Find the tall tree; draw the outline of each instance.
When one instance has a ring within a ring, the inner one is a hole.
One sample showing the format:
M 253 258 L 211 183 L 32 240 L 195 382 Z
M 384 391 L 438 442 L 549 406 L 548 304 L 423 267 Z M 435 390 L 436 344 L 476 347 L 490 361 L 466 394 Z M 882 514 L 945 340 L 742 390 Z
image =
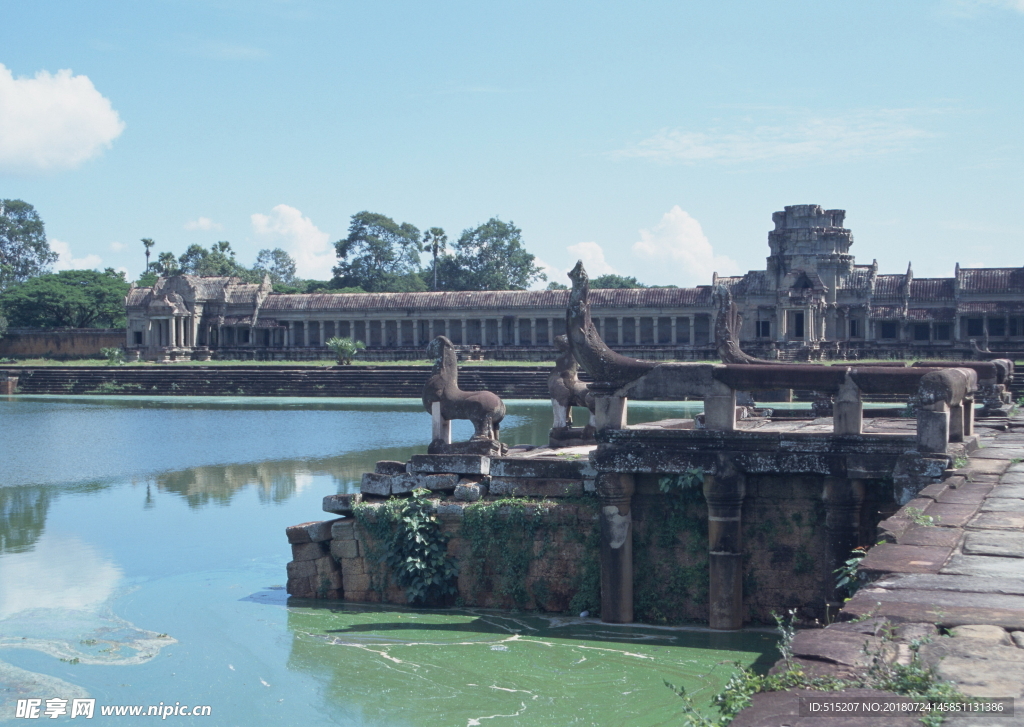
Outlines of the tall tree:
M 145 249 L 146 264 L 146 268 L 145 272 L 148 273 L 150 272 L 150 259 L 151 249 L 155 244 L 154 240 L 150 238 L 144 238 L 140 240 L 143 244 Z
M 6 312 L 13 326 L 39 328 L 68 327 L 119 327 L 125 324 L 124 300 L 130 287 L 123 274 L 108 267 L 103 273 L 91 270 L 70 270 L 36 276 L 24 282 L 14 284 L 0 295 L 0 305 Z
M 165 277 L 180 274 L 180 270 L 178 260 L 172 252 L 161 252 L 158 256 L 157 262 L 154 265 L 155 270 Z
M 504 222 L 497 218 L 493 218 L 477 227 L 464 230 L 455 246 L 455 254 L 451 272 L 454 279 L 447 288 L 461 290 L 525 290 L 534 282 L 547 280 L 541 269 L 535 262 L 535 256 L 527 252 L 522 243 L 522 231 L 511 222 Z
M 443 228 L 436 227 L 432 227 L 423 234 L 423 251 L 432 253 L 433 287 L 434 292 L 438 290 L 438 255 L 444 253 L 447 248 L 447 236 Z
M 221 241 L 216 243 L 208 250 L 196 244 L 191 245 L 178 259 L 179 273 L 200 276 L 230 276 L 239 277 L 248 281 L 254 280 L 256 276 L 253 272 L 239 264 L 236 260 L 229 241 Z
M 259 251 L 253 270 L 260 274 L 268 274 L 275 285 L 294 285 L 296 281 L 296 264 L 294 260 L 287 252 L 280 248 L 271 249 L 264 249 Z
M 629 277 L 616 274 L 604 274 L 591 279 L 590 284 L 590 289 L 626 289 L 645 288 L 650 286 L 639 283 L 635 277 L 629 276 Z
M 390 218 L 380 214 L 363 211 L 352 216 L 348 237 L 335 243 L 339 263 L 334 269 L 334 286 L 339 288 L 348 287 L 359 287 L 368 292 L 425 290 L 426 286 L 417 274 L 420 261 L 420 233 L 416 227 L 408 223 L 398 224 Z
M 50 249 L 45 232 L 44 224 L 32 205 L 19 200 L 6 199 L 0 201 L 0 292 L 13 283 L 23 282 L 34 276 L 46 273 L 59 256 Z

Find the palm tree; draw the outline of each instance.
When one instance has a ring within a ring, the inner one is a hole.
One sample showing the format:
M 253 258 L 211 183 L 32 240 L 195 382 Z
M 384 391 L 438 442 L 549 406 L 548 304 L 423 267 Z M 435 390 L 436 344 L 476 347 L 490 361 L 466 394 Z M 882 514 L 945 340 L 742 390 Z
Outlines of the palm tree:
M 149 238 L 144 238 L 141 240 L 145 248 L 146 264 L 146 272 L 148 273 L 150 270 L 150 250 L 155 244 L 154 240 Z
M 339 365 L 350 365 L 353 358 L 359 350 L 365 349 L 365 343 L 351 338 L 342 338 L 334 337 L 327 340 L 325 344 L 328 348 L 334 350 L 337 356 Z
M 439 254 L 446 251 L 447 237 L 443 228 L 436 227 L 432 227 L 424 233 L 423 240 L 423 250 L 426 252 L 431 252 L 433 256 L 433 269 L 434 275 L 433 288 L 434 292 L 438 290 L 438 282 L 437 259 Z

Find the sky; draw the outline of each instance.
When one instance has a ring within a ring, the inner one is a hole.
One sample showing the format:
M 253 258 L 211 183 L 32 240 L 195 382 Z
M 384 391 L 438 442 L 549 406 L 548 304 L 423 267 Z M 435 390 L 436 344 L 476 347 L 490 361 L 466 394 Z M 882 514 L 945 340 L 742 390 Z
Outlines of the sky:
M 282 247 L 296 259 L 300 277 L 327 279 L 352 215 L 366 209 L 424 229 L 440 225 L 451 238 L 496 216 L 521 228 L 525 245 L 559 283 L 578 258 L 592 274 L 619 273 L 649 284 L 710 285 L 711 277 L 764 268 L 772 212 L 799 203 L 846 210 L 858 264 L 878 260 L 882 272 L 903 272 L 911 261 L 917 277 L 952 276 L 955 262 L 965 266 L 1024 266 L 1024 0 L 690 1 L 576 2 L 329 2 L 321 0 L 189 0 L 0 2 L 0 196 L 32 203 L 44 221 L 59 269 L 115 267 L 136 278 L 146 266 L 141 237 L 156 240 L 155 254 L 228 239 L 244 265 L 252 265 L 259 249 Z

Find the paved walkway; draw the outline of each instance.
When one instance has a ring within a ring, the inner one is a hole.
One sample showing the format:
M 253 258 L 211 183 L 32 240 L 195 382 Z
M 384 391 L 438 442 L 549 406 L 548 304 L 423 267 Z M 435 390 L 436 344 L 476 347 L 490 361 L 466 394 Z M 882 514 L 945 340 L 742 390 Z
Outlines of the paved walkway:
M 961 692 L 978 697 L 1015 697 L 1017 713 L 1011 717 L 950 716 L 943 724 L 952 727 L 985 727 L 1024 726 L 1024 416 L 1006 420 L 1004 432 L 979 425 L 980 448 L 972 453 L 967 464 L 937 484 L 930 485 L 879 528 L 886 542 L 871 549 L 861 566 L 874 581 L 857 592 L 842 609 L 842 619 L 862 619 L 835 624 L 825 629 L 800 631 L 794 641 L 794 655 L 808 672 L 843 677 L 866 667 L 864 644 L 879 646 L 883 629 L 896 637 L 887 647 L 895 660 L 909 661 L 911 640 L 926 640 L 919 653 L 923 662 L 934 667 L 939 677 L 956 683 Z M 733 727 L 788 727 L 920 724 L 914 719 L 900 721 L 896 718 L 799 717 L 796 693 L 756 694 L 753 706 L 737 716 Z

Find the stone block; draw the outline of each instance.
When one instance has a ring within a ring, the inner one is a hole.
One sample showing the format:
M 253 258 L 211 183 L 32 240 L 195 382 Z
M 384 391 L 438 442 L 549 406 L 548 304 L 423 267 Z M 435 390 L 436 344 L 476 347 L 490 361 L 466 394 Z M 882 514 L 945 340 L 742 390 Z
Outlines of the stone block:
M 368 591 L 371 589 L 370 576 L 367 574 L 351 574 L 345 573 L 343 579 L 346 598 L 349 591 Z
M 965 505 L 934 503 L 927 508 L 925 514 L 932 517 L 935 521 L 936 525 L 942 527 L 963 527 L 974 515 L 977 511 L 977 505 Z
M 910 524 L 896 540 L 900 545 L 937 546 L 952 548 L 956 546 L 961 536 L 961 531 L 954 528 L 947 528 Z
M 381 460 L 376 463 L 374 472 L 377 474 L 388 475 L 406 474 L 406 463 L 392 460 Z
M 999 484 L 991 490 L 991 497 L 1024 499 L 1024 484 L 1019 485 L 1011 484 Z
M 351 517 L 334 521 L 331 531 L 333 540 L 351 540 L 355 538 L 355 520 Z
M 357 557 L 353 558 L 347 558 L 340 561 L 340 565 L 344 578 L 355 575 L 363 575 L 367 573 L 365 561 L 364 557 Z
M 1010 465 L 1010 460 L 1006 459 L 976 459 L 972 457 L 969 465 L 967 469 L 978 474 L 994 474 L 999 475 L 1005 472 Z
M 312 542 L 321 542 L 330 540 L 332 538 L 331 529 L 336 520 L 329 520 L 325 521 L 320 521 L 310 522 L 286 528 L 286 532 L 289 542 L 293 544 L 300 544 Z
M 476 502 L 487 492 L 486 488 L 477 483 L 468 482 L 464 483 L 460 482 L 456 487 L 454 493 L 454 499 L 467 502 Z
M 353 506 L 362 501 L 362 493 L 350 493 L 348 494 L 338 494 L 325 496 L 323 499 L 322 509 L 326 512 L 344 515 L 351 515 L 353 510 Z
M 1000 627 L 992 625 L 964 625 L 955 627 L 951 631 L 952 636 L 975 639 L 997 645 L 1010 646 L 1014 644 L 1006 630 Z
M 314 597 L 315 593 L 310 586 L 309 578 L 305 576 L 304 577 L 288 578 L 286 586 L 286 592 L 290 595 L 297 598 L 310 598 Z
M 585 458 L 573 459 L 560 457 L 554 458 L 541 458 L 492 458 L 490 466 L 490 475 L 500 477 L 535 479 L 565 479 L 574 480 L 583 478 L 583 464 L 589 465 L 589 461 Z
M 981 511 L 986 512 L 1003 512 L 1024 513 L 1024 499 L 995 497 L 989 497 L 981 506 Z
M 939 679 L 956 682 L 958 689 L 969 696 L 980 697 L 1024 697 L 1024 651 L 1014 646 L 1000 646 L 984 640 L 968 638 L 939 639 L 921 647 L 920 653 L 923 663 L 934 668 Z
M 330 550 L 331 555 L 338 560 L 355 558 L 360 555 L 357 541 L 353 539 L 344 540 L 336 539 L 331 541 Z
M 936 500 L 945 493 L 948 487 L 947 482 L 940 482 L 931 484 L 925 487 L 917 493 L 918 497 L 927 498 Z
M 438 505 L 436 512 L 439 518 L 443 520 L 451 519 L 460 520 L 464 517 L 464 508 L 461 504 L 451 503 L 442 503 Z
M 361 481 L 360 490 L 363 495 L 372 495 L 380 497 L 389 497 L 392 493 L 392 483 L 395 478 L 395 475 L 386 475 L 374 473 L 363 473 Z
M 983 577 L 1021 578 L 1024 573 L 1024 562 L 1020 559 L 994 556 L 972 555 L 954 555 L 940 571 L 944 574 L 965 575 Z M 1021 617 L 1024 626 L 1024 612 L 1022 612 Z
M 583 480 L 545 479 L 528 479 L 501 477 L 492 477 L 490 483 L 490 494 L 497 496 L 536 497 L 577 497 L 583 495 Z
M 328 553 L 328 545 L 324 542 L 312 542 L 301 544 L 292 544 L 293 561 L 312 561 L 324 556 Z
M 860 570 L 879 573 L 937 573 L 951 553 L 951 547 L 898 545 L 884 543 L 870 549 L 867 556 L 861 561 Z
M 425 474 L 418 477 L 418 486 L 434 491 L 451 491 L 455 490 L 460 480 L 460 476 L 456 474 Z
M 1004 512 L 980 512 L 966 525 L 968 529 L 983 529 L 1024 531 L 1024 513 Z
M 1003 531 L 968 531 L 965 536 L 962 550 L 965 555 L 983 555 L 1020 558 L 1024 558 L 1024 533 Z M 1024 563 L 1022 563 L 1021 572 L 1024 577 Z
M 313 560 L 293 561 L 288 563 L 286 567 L 287 574 L 289 579 L 309 578 L 316 575 L 317 571 L 314 559 Z
M 945 504 L 977 504 L 981 503 L 992 488 L 991 485 L 986 484 L 984 485 L 967 485 L 954 489 L 948 489 L 935 499 L 940 503 Z
M 442 455 L 429 455 L 415 455 L 411 458 L 409 470 L 414 473 L 431 474 L 444 474 L 449 473 L 475 475 L 489 475 L 491 458 L 480 455 Z

